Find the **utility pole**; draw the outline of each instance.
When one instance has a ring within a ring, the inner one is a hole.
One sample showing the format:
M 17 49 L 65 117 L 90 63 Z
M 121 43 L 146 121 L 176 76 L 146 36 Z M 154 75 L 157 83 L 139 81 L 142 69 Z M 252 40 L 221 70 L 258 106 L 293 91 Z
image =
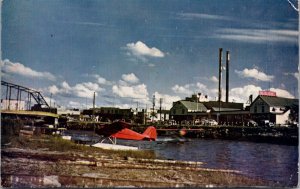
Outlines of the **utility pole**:
M 159 99 L 160 107 L 160 124 L 161 122 L 161 117 L 162 111 L 161 113 L 162 109 L 162 105 L 163 99 L 161 98 Z
M 135 103 L 137 103 L 136 112 L 135 118 L 135 122 L 137 122 L 138 118 L 138 101 Z
M 93 123 L 94 133 L 95 131 L 95 114 L 94 116 L 95 112 L 95 93 L 94 91 L 93 99 L 93 103 L 92 116 Z
M 144 117 L 145 119 L 144 123 L 146 126 L 147 122 L 148 113 L 147 109 L 148 107 L 146 103 L 145 113 Z
M 50 95 L 50 107 L 51 109 L 51 104 L 52 96 L 52 92 Z
M 293 94 L 295 99 L 296 97 L 295 89 L 296 90 L 295 86 L 294 85 L 293 90 Z
M 201 93 L 198 93 L 197 96 L 196 101 L 197 99 L 197 112 L 198 110 L 198 104 L 200 101 Z
M 94 91 L 93 98 L 93 110 L 95 107 L 95 93 Z
M 155 93 L 153 96 L 153 102 L 152 103 L 153 107 L 152 118 L 152 122 L 154 122 L 154 118 L 155 112 L 154 114 L 155 102 Z
M 86 98 L 86 110 L 87 108 L 87 96 Z

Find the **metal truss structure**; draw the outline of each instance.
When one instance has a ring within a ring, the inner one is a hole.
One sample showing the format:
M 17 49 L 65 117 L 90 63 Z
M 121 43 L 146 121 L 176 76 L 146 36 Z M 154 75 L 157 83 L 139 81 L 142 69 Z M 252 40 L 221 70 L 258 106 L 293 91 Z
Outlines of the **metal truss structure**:
M 9 103 L 13 100 L 18 102 L 23 101 L 27 102 L 26 103 L 26 109 L 29 110 L 31 109 L 31 104 L 33 100 L 36 102 L 39 107 L 49 108 L 50 110 L 50 107 L 42 95 L 39 91 L 35 90 L 25 87 L 11 83 L 5 81 L 1 81 L 1 93 L 2 91 L 1 101 L 6 100 L 7 102 L 8 107 L 5 108 L 9 110 L 11 109 L 11 103 Z

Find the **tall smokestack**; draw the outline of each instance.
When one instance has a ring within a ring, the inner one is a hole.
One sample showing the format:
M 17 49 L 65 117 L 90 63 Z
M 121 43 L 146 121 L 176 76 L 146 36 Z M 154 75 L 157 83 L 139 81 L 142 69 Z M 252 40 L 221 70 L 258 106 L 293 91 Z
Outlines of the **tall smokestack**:
M 219 90 L 218 97 L 218 101 L 221 102 L 221 95 L 222 97 L 221 90 L 221 79 L 222 65 L 222 48 L 219 48 Z
M 93 110 L 95 107 L 95 93 L 94 91 L 93 98 Z
M 229 99 L 229 67 L 230 55 L 229 51 L 226 51 L 226 103 L 228 103 Z

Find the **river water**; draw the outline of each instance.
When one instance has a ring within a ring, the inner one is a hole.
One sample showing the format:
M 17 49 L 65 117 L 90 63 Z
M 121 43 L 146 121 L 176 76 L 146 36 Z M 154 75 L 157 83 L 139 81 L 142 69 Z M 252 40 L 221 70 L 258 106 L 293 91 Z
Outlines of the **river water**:
M 285 186 L 296 186 L 298 182 L 298 146 L 292 146 L 263 143 L 258 143 L 243 141 L 217 140 L 218 139 L 193 139 L 183 142 L 177 142 L 173 141 L 169 138 L 163 138 L 159 137 L 157 141 L 152 142 L 144 141 L 132 141 L 118 140 L 118 144 L 138 146 L 142 149 L 153 150 L 159 157 L 176 160 L 199 161 L 206 163 L 201 167 L 212 168 L 229 169 L 241 171 L 245 175 L 250 177 L 273 181 Z

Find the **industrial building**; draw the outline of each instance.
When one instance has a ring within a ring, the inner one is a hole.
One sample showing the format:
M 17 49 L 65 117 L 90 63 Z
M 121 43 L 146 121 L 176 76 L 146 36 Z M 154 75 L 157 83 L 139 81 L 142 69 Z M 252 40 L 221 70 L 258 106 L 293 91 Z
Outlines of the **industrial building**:
M 266 94 L 262 94 L 257 97 L 250 106 L 250 112 L 252 119 L 259 123 L 260 122 L 264 120 L 268 120 L 272 123 L 273 123 L 277 125 L 286 125 L 291 124 L 295 122 L 298 122 L 299 106 L 299 99 L 292 99 L 280 97 L 276 97 L 276 93 L 272 93 Z
M 187 101 L 194 98 L 188 98 L 173 103 L 173 105 L 170 111 L 170 118 L 178 123 L 184 123 L 195 124 L 197 120 L 206 119 L 213 119 L 218 121 L 219 125 L 238 125 L 242 126 L 248 125 L 249 121 L 253 120 L 261 126 L 263 121 L 267 121 L 276 125 L 288 125 L 298 123 L 299 105 L 299 100 L 280 97 L 276 96 L 276 93 L 268 91 L 260 91 L 260 93 L 255 100 L 251 103 L 249 107 L 243 108 L 243 103 L 224 102 L 212 101 L 205 102 L 201 102 Z
M 98 121 L 113 121 L 117 119 L 123 119 L 127 121 L 129 121 L 133 119 L 134 112 L 133 109 L 129 108 L 130 109 L 122 109 L 114 107 L 101 107 L 99 108 L 93 108 L 85 110 L 83 110 L 82 115 L 85 115 L 90 117 L 90 118 L 94 117 L 97 118 Z
M 173 103 L 173 105 L 170 111 L 170 118 L 178 123 L 185 122 L 190 124 L 194 124 L 200 120 L 205 119 L 213 119 L 219 121 L 219 124 L 232 124 L 237 121 L 242 122 L 247 119 L 249 119 L 249 111 L 245 111 L 243 108 L 243 103 L 236 103 L 230 102 L 228 103 L 224 102 L 212 101 L 202 102 L 188 101 L 194 98 L 187 97 L 185 100 L 181 100 Z
M 219 125 L 248 125 L 250 121 L 256 121 L 259 125 L 263 121 L 267 121 L 277 125 L 284 125 L 294 123 L 298 123 L 299 103 L 299 99 L 292 99 L 277 97 L 275 92 L 267 91 L 260 91 L 258 96 L 252 103 L 252 95 L 250 95 L 249 100 L 250 106 L 244 109 L 243 103 L 239 103 L 229 102 L 229 64 L 230 56 L 229 51 L 226 51 L 226 91 L 225 102 L 221 101 L 222 93 L 221 81 L 222 77 L 222 48 L 219 49 L 219 64 L 218 95 L 218 101 L 207 101 L 206 99 L 200 102 L 201 93 L 195 94 L 191 97 L 187 97 L 185 100 L 181 100 L 173 103 L 173 106 L 170 111 L 170 118 L 179 123 L 186 122 L 190 124 L 195 124 L 198 119 L 213 119 L 217 121 Z

